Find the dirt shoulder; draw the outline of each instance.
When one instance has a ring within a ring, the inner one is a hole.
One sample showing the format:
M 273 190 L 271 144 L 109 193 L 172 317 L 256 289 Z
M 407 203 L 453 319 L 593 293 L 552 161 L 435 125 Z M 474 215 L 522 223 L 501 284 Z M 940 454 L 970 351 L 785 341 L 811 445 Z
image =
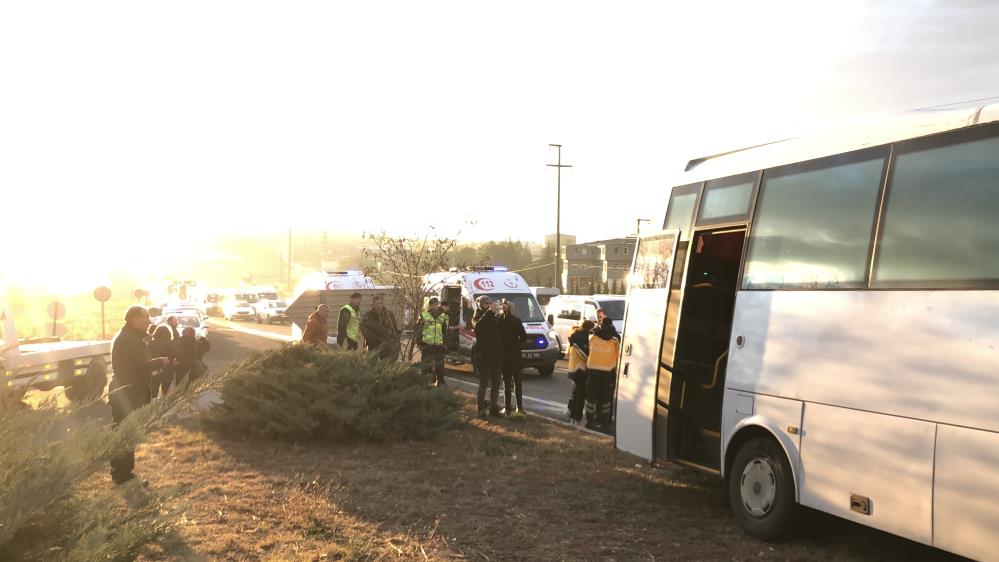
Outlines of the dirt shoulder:
M 794 543 L 767 544 L 744 536 L 730 517 L 719 480 L 682 467 L 651 468 L 636 458 L 614 450 L 609 440 L 531 417 L 527 421 L 474 419 L 435 442 L 345 446 L 231 440 L 202 430 L 193 421 L 162 431 L 138 451 L 137 470 L 156 489 L 180 486 L 185 515 L 175 535 L 143 556 L 147 560 L 374 560 L 381 559 L 454 560 L 854 560 L 915 559 L 940 556 L 940 552 L 824 517 Z

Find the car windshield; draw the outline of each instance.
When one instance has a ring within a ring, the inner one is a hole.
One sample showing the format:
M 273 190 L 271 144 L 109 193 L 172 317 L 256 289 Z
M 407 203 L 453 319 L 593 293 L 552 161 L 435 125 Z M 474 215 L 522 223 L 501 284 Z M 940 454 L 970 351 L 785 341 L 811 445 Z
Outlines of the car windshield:
M 256 302 L 259 300 L 256 294 L 251 294 L 239 293 L 235 295 L 236 299 L 241 302 L 241 306 L 247 303 Z
M 262 292 L 257 294 L 260 300 L 276 300 L 278 297 L 277 293 L 273 292 Z
M 493 294 L 487 294 L 494 302 L 504 298 L 514 306 L 514 314 L 524 322 L 543 322 L 544 318 L 539 305 L 533 294 L 528 293 L 510 294 Z
M 598 305 L 605 313 L 608 316 L 613 320 L 620 321 L 624 319 L 625 304 L 625 300 L 608 300 L 604 301 L 598 301 Z
M 196 328 L 200 327 L 200 321 L 197 317 L 189 316 L 179 316 L 178 319 L 179 325 L 182 327 L 189 327 Z

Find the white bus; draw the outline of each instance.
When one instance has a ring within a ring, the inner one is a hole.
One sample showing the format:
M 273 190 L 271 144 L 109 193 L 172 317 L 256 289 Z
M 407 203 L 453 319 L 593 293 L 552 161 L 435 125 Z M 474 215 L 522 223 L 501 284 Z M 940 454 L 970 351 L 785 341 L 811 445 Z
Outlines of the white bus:
M 616 397 L 616 446 L 655 462 L 669 460 L 712 471 L 727 479 L 733 512 L 742 527 L 755 537 L 770 538 L 787 529 L 799 504 L 962 555 L 982 559 L 999 558 L 999 103 L 973 109 L 915 113 L 853 131 L 793 139 L 692 161 L 671 192 L 661 232 L 641 237 L 631 273 Z

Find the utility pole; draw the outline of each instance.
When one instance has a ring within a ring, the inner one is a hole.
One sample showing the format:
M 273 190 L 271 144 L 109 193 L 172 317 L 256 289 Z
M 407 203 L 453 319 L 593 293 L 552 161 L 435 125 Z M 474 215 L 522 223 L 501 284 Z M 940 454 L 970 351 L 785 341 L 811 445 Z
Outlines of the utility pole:
M 558 152 L 556 164 L 547 164 L 548 167 L 555 167 L 557 170 L 557 195 L 556 218 L 556 286 L 561 294 L 562 292 L 562 278 L 561 271 L 562 265 L 561 260 L 560 225 L 560 177 L 562 168 L 573 167 L 570 165 L 565 165 L 561 163 L 561 144 L 549 144 L 550 147 L 556 147 Z

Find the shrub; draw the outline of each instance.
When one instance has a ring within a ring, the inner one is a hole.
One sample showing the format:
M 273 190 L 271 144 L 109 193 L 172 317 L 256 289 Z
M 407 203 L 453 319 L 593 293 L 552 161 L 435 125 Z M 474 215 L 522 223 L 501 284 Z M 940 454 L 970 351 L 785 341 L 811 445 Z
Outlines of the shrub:
M 146 492 L 134 481 L 119 488 L 94 486 L 93 474 L 108 469 L 110 459 L 129 449 L 133 449 L 152 431 L 187 411 L 202 392 L 220 385 L 225 379 L 246 366 L 239 364 L 189 384 L 175 385 L 167 395 L 136 411 L 114 429 L 86 414 L 87 405 L 72 404 L 61 408 L 53 397 L 29 406 L 22 389 L 0 388 L 0 491 L 0 560 L 81 561 L 95 560 L 122 561 L 134 559 L 144 546 L 160 539 L 171 529 L 178 511 L 167 507 L 170 491 L 159 494 Z
M 321 440 L 337 442 L 380 442 L 388 440 L 427 440 L 458 423 L 461 402 L 451 391 L 429 387 L 426 380 L 413 366 L 399 362 L 382 360 L 369 353 L 318 349 L 310 346 L 288 345 L 258 363 L 256 367 L 228 380 L 222 388 L 222 402 L 206 413 L 205 420 L 209 426 L 231 435 L 294 440 Z

